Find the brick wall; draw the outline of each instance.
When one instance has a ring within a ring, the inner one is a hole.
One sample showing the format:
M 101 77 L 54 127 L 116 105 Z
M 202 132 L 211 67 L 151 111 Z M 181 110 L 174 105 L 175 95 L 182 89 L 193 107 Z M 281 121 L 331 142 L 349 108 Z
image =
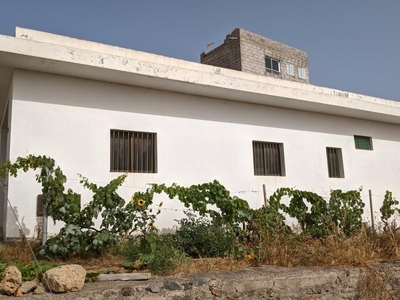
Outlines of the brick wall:
M 309 83 L 308 61 L 306 52 L 297 49 L 267 38 L 242 29 L 236 28 L 232 33 L 227 35 L 224 43 L 210 52 L 201 54 L 201 63 L 227 68 L 255 74 L 269 76 L 299 82 Z M 280 70 L 279 74 L 274 74 L 266 71 L 266 66 L 265 57 L 270 57 L 279 62 Z M 305 78 L 299 78 L 299 68 L 305 69 Z M 292 65 L 293 75 L 288 73 L 288 65 Z

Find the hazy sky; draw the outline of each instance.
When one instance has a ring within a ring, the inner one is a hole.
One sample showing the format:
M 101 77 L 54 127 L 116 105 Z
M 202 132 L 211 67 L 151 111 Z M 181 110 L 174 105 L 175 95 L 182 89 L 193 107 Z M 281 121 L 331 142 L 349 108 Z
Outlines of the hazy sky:
M 240 27 L 303 50 L 308 53 L 310 78 L 312 84 L 395 100 L 400 100 L 400 6 L 400 0 L 244 0 L 161 0 L 157 1 L 147 0 L 80 1 L 76 0 L 59 1 L 55 0 L 42 1 L 0 0 L 0 34 L 13 35 L 15 26 L 19 26 L 104 43 L 125 47 L 198 62 L 200 53 L 205 50 L 208 42 L 213 42 L 217 45 L 223 42 L 225 36 L 235 28 Z

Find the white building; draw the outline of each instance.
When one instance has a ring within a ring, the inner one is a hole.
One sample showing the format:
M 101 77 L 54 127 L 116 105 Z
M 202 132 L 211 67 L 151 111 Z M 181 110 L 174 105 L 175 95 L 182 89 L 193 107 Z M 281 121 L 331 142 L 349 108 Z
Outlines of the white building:
M 83 189 L 77 179 L 77 172 L 95 182 L 104 183 L 127 171 L 129 176 L 119 193 L 128 199 L 131 194 L 151 182 L 186 185 L 202 183 L 217 179 L 236 195 L 248 201 L 253 208 L 263 205 L 262 185 L 266 185 L 268 195 L 280 187 L 294 187 L 328 196 L 330 189 L 356 189 L 363 185 L 365 196 L 370 188 L 374 195 L 383 196 L 386 190 L 391 190 L 395 196 L 400 194 L 400 103 L 392 101 L 296 82 L 215 67 L 21 28 L 17 28 L 15 37 L 0 35 L 0 108 L 2 125 L 0 155 L 1 162 L 30 154 L 45 155 L 54 158 L 68 178 L 67 186 L 82 194 L 82 205 L 90 200 L 91 194 Z M 10 178 L 0 198 L 0 222 L 7 237 L 18 236 L 18 228 L 7 204 L 7 197 L 15 207 L 28 235 L 33 236 L 37 224 L 36 199 L 42 188 L 35 180 L 35 172 L 22 173 L 16 178 Z M 159 227 L 171 227 L 174 220 L 182 215 L 178 201 L 167 200 L 158 222 Z M 125 154 L 126 161 L 114 158 L 118 150 L 114 143 L 123 139 L 145 142 L 147 149 L 134 147 Z M 374 197 L 374 210 L 378 211 L 383 197 Z M 55 233 L 57 229 L 50 221 L 49 233 Z M 366 217 L 370 212 L 366 204 Z

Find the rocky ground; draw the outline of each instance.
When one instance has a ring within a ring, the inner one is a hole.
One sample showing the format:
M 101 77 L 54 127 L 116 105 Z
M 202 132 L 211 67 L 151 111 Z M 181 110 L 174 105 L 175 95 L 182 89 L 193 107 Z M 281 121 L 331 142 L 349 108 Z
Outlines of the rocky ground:
M 85 283 L 82 289 L 78 292 L 33 294 L 29 293 L 22 296 L 23 299 L 67 299 L 86 300 L 109 299 L 142 299 L 147 300 L 166 299 L 199 299 L 203 300 L 210 299 L 323 299 L 370 299 L 374 297 L 378 299 L 400 299 L 400 264 L 376 264 L 366 268 L 344 268 L 310 267 L 286 268 L 269 266 L 224 272 L 216 272 L 193 275 L 186 275 L 182 274 L 168 277 L 153 277 L 148 280 L 140 281 L 114 281 Z M 9 296 L 1 295 L 1 299 L 9 298 Z

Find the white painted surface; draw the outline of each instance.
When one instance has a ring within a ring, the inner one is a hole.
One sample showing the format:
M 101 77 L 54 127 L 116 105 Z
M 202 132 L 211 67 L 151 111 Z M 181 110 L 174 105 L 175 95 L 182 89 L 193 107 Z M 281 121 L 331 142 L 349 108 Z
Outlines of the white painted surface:
M 0 66 L 4 65 L 10 68 L 16 68 L 124 84 L 182 93 L 272 106 L 344 116 L 376 121 L 400 124 L 400 103 L 396 102 L 302 83 L 293 82 L 200 64 L 132 50 L 59 36 L 37 31 L 18 29 L 17 34 L 18 38 L 0 35 Z M 10 72 L 4 71 L 4 77 L 10 76 Z M 0 81 L 3 76 L 0 69 Z
M 132 193 L 146 187 L 146 183 L 153 182 L 170 184 L 174 182 L 183 185 L 197 184 L 217 179 L 236 195 L 248 200 L 252 207 L 259 207 L 263 204 L 262 183 L 267 185 L 268 194 L 280 187 L 295 187 L 299 189 L 311 190 L 326 196 L 330 189 L 340 188 L 346 190 L 364 187 L 363 195 L 367 195 L 370 188 L 377 195 L 383 196 L 386 190 L 392 190 L 395 196 L 400 194 L 400 138 L 398 125 L 278 108 L 267 106 L 170 92 L 25 71 L 16 71 L 14 77 L 11 143 L 10 148 L 11 160 L 30 154 L 47 155 L 54 158 L 69 179 L 67 185 L 82 195 L 82 204 L 90 200 L 90 193 L 81 189 L 76 174 L 80 173 L 95 182 L 108 182 L 119 174 L 109 172 L 110 129 L 157 132 L 158 144 L 158 174 L 130 174 L 119 193 L 128 200 Z M 18 207 L 19 217 L 24 219 L 26 226 L 32 235 L 36 223 L 35 202 L 41 188 L 35 181 L 33 171 L 10 180 L 8 197 Z M 286 172 L 286 177 L 253 176 L 252 144 L 253 140 L 284 143 Z M 329 179 L 325 151 L 327 146 L 342 148 L 344 161 L 345 179 Z M 157 223 L 160 228 L 173 226 L 173 219 L 182 217 L 182 211 L 163 210 Z M 372 136 L 374 151 L 368 151 L 355 149 L 353 135 Z M 181 209 L 179 202 L 170 200 L 166 196 L 156 199 L 165 201 L 164 208 Z M 382 198 L 375 197 L 375 210 L 378 211 Z M 48 232 L 55 233 L 57 229 L 52 226 Z M 369 212 L 367 205 L 365 211 Z

